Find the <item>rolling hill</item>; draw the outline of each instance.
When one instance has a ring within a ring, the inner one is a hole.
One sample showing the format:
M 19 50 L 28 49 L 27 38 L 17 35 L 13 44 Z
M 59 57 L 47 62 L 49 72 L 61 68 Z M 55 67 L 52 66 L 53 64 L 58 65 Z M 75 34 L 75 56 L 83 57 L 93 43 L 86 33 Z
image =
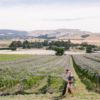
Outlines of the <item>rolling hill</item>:
M 73 43 L 78 43 L 87 42 L 91 44 L 93 44 L 100 45 L 100 33 L 95 33 L 86 31 L 82 31 L 78 29 L 58 29 L 56 30 L 38 30 L 30 32 L 29 31 L 29 36 L 33 36 L 39 38 L 49 39 L 58 40 L 64 40 L 65 41 L 70 39 Z
M 4 39 L 8 39 L 21 38 L 25 38 L 27 36 L 28 32 L 24 31 L 12 30 L 2 29 L 4 30 L 0 30 L 0 40 Z
M 38 40 L 48 39 L 55 40 L 59 40 L 63 41 L 62 40 L 66 41 L 70 39 L 73 43 L 78 43 L 87 42 L 93 44 L 100 45 L 100 33 L 95 33 L 86 31 L 82 31 L 78 29 L 64 29 L 48 30 L 36 30 L 28 32 L 28 31 L 11 30 L 4 29 L 6 30 L 0 30 L 0 41 L 6 40 L 10 40 L 14 39 L 12 40 L 18 39 L 18 40 L 22 39 L 26 40 L 25 39 L 33 40 L 37 39 L 35 40 L 40 39 Z

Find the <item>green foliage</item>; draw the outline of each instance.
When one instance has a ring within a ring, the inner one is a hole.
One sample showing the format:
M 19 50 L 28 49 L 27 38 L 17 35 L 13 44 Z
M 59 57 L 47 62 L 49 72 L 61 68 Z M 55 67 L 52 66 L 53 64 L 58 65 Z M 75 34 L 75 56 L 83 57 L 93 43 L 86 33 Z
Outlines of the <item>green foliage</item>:
M 34 42 L 32 43 L 31 44 L 31 48 L 42 48 L 43 47 L 43 43 L 41 42 Z
M 16 41 L 13 41 L 9 46 L 10 49 L 14 51 L 17 49 L 17 45 Z
M 44 40 L 43 45 L 44 46 L 48 46 L 49 45 L 48 40 Z
M 18 47 L 22 47 L 22 42 L 20 41 L 12 41 L 10 45 L 9 44 L 9 48 L 12 50 L 16 50 Z
M 54 45 L 52 45 L 47 48 L 47 49 L 52 50 L 54 50 L 58 47 Z
M 19 82 L 15 79 L 13 79 L 9 77 L 8 78 L 6 77 L 0 77 L 0 91 L 4 91 L 4 89 L 11 88 L 17 84 Z
M 29 55 L 24 55 L 12 54 L 0 54 L 0 61 L 14 61 L 20 59 L 22 59 L 27 57 L 27 58 L 31 56 Z
M 58 77 L 48 76 L 48 90 L 50 93 L 57 92 L 61 91 L 63 89 L 64 85 L 64 80 L 62 78 Z M 62 89 L 61 90 L 61 88 L 62 88 Z
M 40 93 L 44 94 L 48 92 L 48 86 L 46 85 L 44 86 L 39 90 L 40 92 Z
M 79 46 L 78 48 L 79 50 L 83 50 L 86 49 L 82 46 Z
M 14 93 L 12 94 L 19 93 L 23 93 L 23 94 L 27 92 L 28 93 L 45 93 L 49 91 L 52 92 L 59 92 L 61 88 L 63 85 L 63 79 L 58 76 L 58 77 L 55 76 L 61 73 L 62 73 L 66 65 L 67 61 L 67 56 L 63 56 L 59 58 L 58 56 L 42 56 L 24 55 L 2 55 L 4 54 L 0 55 L 0 64 L 2 64 L 2 66 L 0 66 L 0 92 L 5 93 Z M 60 62 L 58 61 L 62 62 L 62 63 L 59 63 L 59 67 L 57 63 Z M 63 60 L 65 63 L 64 66 L 63 64 L 62 66 Z M 66 57 L 66 61 L 65 61 L 64 60 Z M 46 76 L 42 76 L 43 75 L 45 75 L 46 73 Z M 47 76 L 48 74 L 49 76 L 48 78 Z M 69 60 L 69 57 L 68 58 Z M 38 75 L 39 74 L 41 75 Z
M 54 48 L 51 48 L 55 46 L 56 47 L 61 47 L 65 49 L 65 50 L 69 50 L 69 49 L 71 45 L 71 44 L 70 40 L 66 42 L 62 41 L 52 41 L 49 45 L 49 46 L 52 50 Z
M 61 56 L 64 54 L 64 49 L 62 48 L 57 47 L 56 49 L 55 47 L 56 55 Z
M 73 56 L 72 58 L 73 62 L 73 66 L 74 66 L 76 72 L 80 78 L 83 83 L 85 84 L 87 89 L 90 90 L 95 88 L 97 83 L 95 82 L 97 82 L 97 78 L 95 73 L 92 73 L 90 72 L 86 69 L 82 69 L 80 65 L 79 67 L 75 62 Z
M 41 77 L 37 76 L 30 76 L 27 78 L 22 80 L 22 82 L 24 89 L 29 89 L 33 87 L 31 86 L 38 85 L 38 82 L 44 78 L 44 77 L 39 76 Z
M 47 82 L 48 84 L 49 87 L 51 83 L 51 76 L 49 74 Z
M 87 46 L 86 49 L 86 53 L 92 53 L 92 47 L 91 46 Z
M 20 41 L 12 41 L 12 42 L 9 46 L 9 48 L 1 48 L 2 51 L 2 49 L 5 50 L 10 48 L 12 50 L 16 50 L 18 48 L 28 49 L 33 48 L 41 48 L 46 47 L 46 49 L 55 50 L 55 48 L 59 48 L 57 47 L 62 48 L 64 48 L 64 50 L 70 50 L 70 47 L 73 47 L 71 48 L 76 47 L 78 49 L 82 50 L 86 49 L 87 54 L 88 53 L 91 53 L 91 47 L 92 49 L 93 50 L 95 50 L 93 51 L 98 50 L 99 47 L 95 46 L 97 45 L 91 45 L 86 42 L 84 42 L 80 44 L 71 43 L 71 41 L 70 40 L 66 41 L 54 41 L 44 40 L 43 42 L 39 41 L 38 42 L 34 41 L 36 42 L 31 42 L 27 40 L 23 41 L 24 42 Z
M 28 42 L 27 40 L 23 42 L 23 47 L 24 49 L 29 48 L 31 48 L 29 41 Z
M 9 48 L 13 51 L 16 51 L 17 48 L 15 47 L 17 46 L 13 46 Z
M 17 47 L 22 47 L 22 45 L 23 45 L 21 41 L 17 41 Z

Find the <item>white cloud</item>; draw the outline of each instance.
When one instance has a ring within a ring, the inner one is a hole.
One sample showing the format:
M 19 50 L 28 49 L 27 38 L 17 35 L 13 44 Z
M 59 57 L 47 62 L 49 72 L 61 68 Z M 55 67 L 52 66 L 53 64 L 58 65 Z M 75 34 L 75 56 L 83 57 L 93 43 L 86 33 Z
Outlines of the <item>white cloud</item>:
M 70 6 L 50 5 L 40 5 L 28 6 L 23 5 L 19 6 L 4 8 L 0 8 L 0 28 L 14 29 L 27 30 L 44 29 L 48 29 L 65 28 L 76 28 L 84 30 L 95 31 L 100 32 L 100 27 L 99 29 L 100 23 L 100 15 L 99 10 L 100 12 L 100 7 L 96 6 L 86 7 L 88 6 L 84 7 L 78 6 L 79 7 L 73 6 L 74 7 Z

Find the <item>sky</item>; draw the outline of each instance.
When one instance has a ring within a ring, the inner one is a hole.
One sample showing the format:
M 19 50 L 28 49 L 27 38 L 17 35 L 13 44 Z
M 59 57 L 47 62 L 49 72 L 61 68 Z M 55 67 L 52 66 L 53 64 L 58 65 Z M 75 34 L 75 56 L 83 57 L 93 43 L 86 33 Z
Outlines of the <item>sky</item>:
M 5 29 L 24 30 L 28 31 L 37 30 L 42 30 L 64 28 L 69 29 L 80 29 L 86 31 L 96 32 L 100 32 L 100 0 L 0 0 L 0 29 Z

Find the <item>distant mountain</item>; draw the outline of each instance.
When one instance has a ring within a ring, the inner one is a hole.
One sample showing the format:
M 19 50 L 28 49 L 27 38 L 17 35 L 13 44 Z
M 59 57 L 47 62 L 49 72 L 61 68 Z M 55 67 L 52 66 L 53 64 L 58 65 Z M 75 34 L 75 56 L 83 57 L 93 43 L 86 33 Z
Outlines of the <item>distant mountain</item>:
M 92 35 L 93 34 L 98 35 L 97 33 L 94 33 L 86 31 L 82 31 L 78 29 L 59 29 L 55 30 L 37 30 L 30 32 L 29 33 L 30 36 L 33 36 L 39 38 L 44 38 L 48 39 L 49 38 L 61 39 L 65 38 L 64 39 L 66 38 L 67 39 L 77 38 L 82 39 L 83 37 L 83 39 L 88 37 Z M 100 36 L 100 33 L 99 35 Z
M 4 29 L 6 30 L 0 30 L 0 39 L 9 39 L 20 38 L 18 39 L 23 38 L 24 38 L 28 36 L 28 32 L 24 31 L 12 30 L 8 30 Z
M 4 29 L 6 30 L 0 30 L 0 39 L 13 39 L 17 38 L 22 39 L 32 38 L 36 37 L 36 38 L 51 39 L 73 39 L 71 38 L 75 39 L 73 38 L 77 39 L 75 38 L 82 39 L 87 38 L 94 34 L 96 36 L 100 36 L 100 34 L 90 32 L 84 31 L 82 31 L 78 29 L 64 29 L 50 30 L 37 30 L 29 32 L 25 31 L 14 30 L 10 30 Z

